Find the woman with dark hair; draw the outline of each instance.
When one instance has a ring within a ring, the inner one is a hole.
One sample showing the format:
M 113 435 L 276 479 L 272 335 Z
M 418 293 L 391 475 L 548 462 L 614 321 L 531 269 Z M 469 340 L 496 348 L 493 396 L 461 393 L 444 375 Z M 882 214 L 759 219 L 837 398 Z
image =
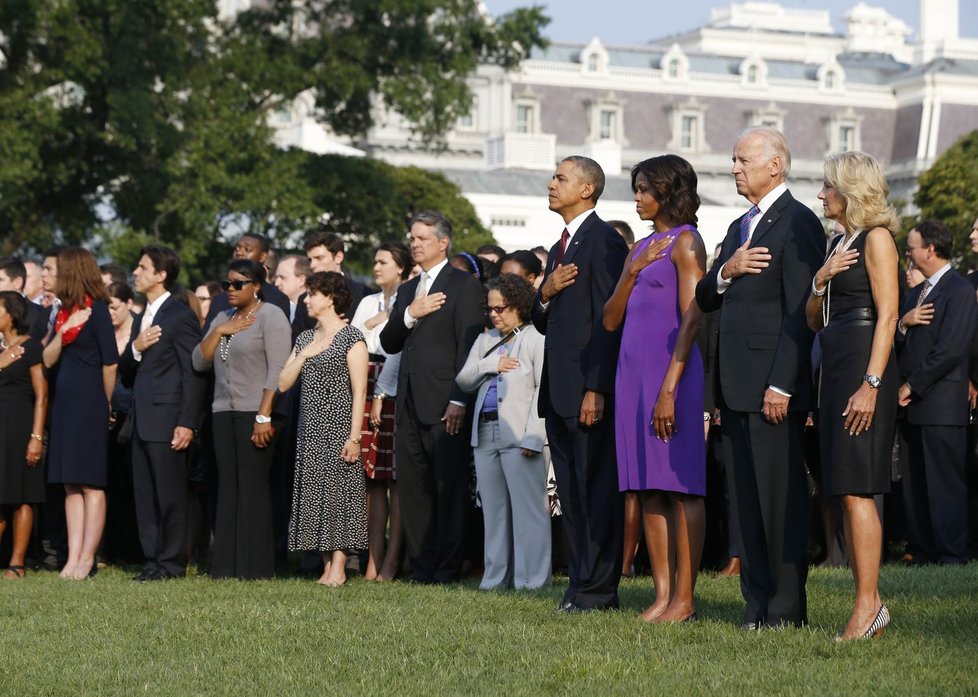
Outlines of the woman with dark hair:
M 62 304 L 56 319 L 53 335 L 42 353 L 45 367 L 57 366 L 53 379 L 50 442 L 48 458 L 48 482 L 64 484 L 65 490 L 65 510 L 68 538 L 68 560 L 61 572 L 63 578 L 82 579 L 97 573 L 95 556 L 103 533 L 106 511 L 105 489 L 108 479 L 108 434 L 111 396 L 115 387 L 119 357 L 108 307 L 108 294 L 94 255 L 81 247 L 61 249 L 57 257 L 57 296 Z
M 217 295 L 222 292 L 221 284 L 216 281 L 207 281 L 198 285 L 195 290 L 195 294 L 199 302 L 201 315 L 206 318 L 209 314 L 211 301 Z
M 466 252 L 463 252 L 453 255 L 449 260 L 450 265 L 455 268 L 463 271 L 472 275 L 478 280 L 484 284 L 486 280 L 486 261 L 481 258 Z
M 543 263 L 537 255 L 528 250 L 518 250 L 503 256 L 500 260 L 500 273 L 504 274 L 508 273 L 517 275 L 525 279 L 536 289 L 537 279 L 543 274 Z
M 348 283 L 342 273 L 318 272 L 308 277 L 306 303 L 310 316 L 316 320 L 316 327 L 299 334 L 293 353 L 279 377 L 279 389 L 284 392 L 301 380 L 294 489 L 288 547 L 294 551 L 319 551 L 323 557 L 324 571 L 317 583 L 334 587 L 343 585 L 346 580 L 345 566 L 348 554 L 367 548 L 367 517 L 365 479 L 361 458 L 361 432 L 367 392 L 368 351 L 360 330 L 347 324 L 342 317 L 349 310 L 352 298 Z
M 702 430 L 704 377 L 701 357 L 695 341 L 701 315 L 694 300 L 696 284 L 705 273 L 706 252 L 696 226 L 699 203 L 696 173 L 687 161 L 673 154 L 642 161 L 632 169 L 632 185 L 639 217 L 653 222 L 653 233 L 632 248 L 615 291 L 605 306 L 604 325 L 609 331 L 623 327 L 615 390 L 616 440 L 620 490 L 637 493 L 642 507 L 645 534 L 653 569 L 656 600 L 641 615 L 646 622 L 683 622 L 695 619 L 694 592 L 705 532 L 705 444 Z M 666 257 L 672 263 L 652 264 Z
M 866 639 L 881 634 L 890 621 L 889 611 L 881 600 L 878 584 L 882 544 L 882 527 L 874 496 L 890 492 L 890 460 L 895 429 L 900 375 L 893 350 L 894 332 L 899 310 L 899 257 L 892 234 L 898 227 L 895 212 L 887 201 L 889 190 L 883 170 L 871 155 L 859 152 L 845 152 L 827 157 L 824 167 L 824 183 L 819 195 L 825 216 L 843 225 L 845 233 L 834 237 L 824 265 L 814 276 L 806 310 L 810 329 L 821 332 L 822 353 L 818 411 L 823 495 L 840 498 L 847 550 L 855 582 L 856 602 L 839 640 Z
M 369 354 L 368 395 L 372 395 L 362 432 L 361 447 L 367 479 L 368 532 L 368 562 L 364 577 L 368 580 L 391 580 L 397 575 L 402 551 L 403 532 L 397 495 L 394 445 L 395 407 L 400 354 L 387 355 L 380 343 L 380 334 L 387 323 L 389 313 L 396 299 L 398 287 L 406 280 L 412 265 L 410 251 L 403 243 L 395 241 L 382 243 L 375 252 L 374 280 L 382 292 L 362 298 L 351 323 L 363 334 Z M 391 544 L 384 549 L 389 520 Z
M 279 375 L 290 351 L 291 326 L 279 308 L 263 302 L 260 289 L 265 277 L 265 268 L 251 259 L 235 259 L 229 266 L 226 280 L 222 282 L 230 307 L 212 320 L 209 331 L 193 353 L 192 359 L 195 370 L 214 370 L 213 427 L 214 454 L 218 477 L 214 538 L 211 556 L 210 576 L 216 578 L 258 579 L 272 577 L 274 570 L 272 515 L 269 473 L 274 457 L 272 415 Z
M 133 492 L 131 452 L 126 423 L 132 404 L 132 388 L 126 387 L 120 376 L 116 382 L 111 399 L 111 423 L 108 456 L 108 506 L 103 548 L 107 560 L 134 563 L 142 560 L 137 533 Z M 128 284 L 112 282 L 108 287 L 109 300 L 108 307 L 115 334 L 116 345 L 120 356 L 124 354 L 131 338 L 133 322 L 134 293 Z
M 33 504 L 42 503 L 45 498 L 44 472 L 39 464 L 42 453 L 42 437 L 47 407 L 47 384 L 43 374 L 41 344 L 29 336 L 28 301 L 18 292 L 0 291 L 0 539 L 5 531 L 9 520 L 13 521 L 12 553 L 4 577 L 10 579 L 22 578 L 26 572 L 24 562 L 33 524 Z
M 483 590 L 507 587 L 538 588 L 549 584 L 551 579 L 550 511 L 547 496 L 547 466 L 543 453 L 546 438 L 544 420 L 538 416 L 537 405 L 544 358 L 544 338 L 529 322 L 535 295 L 533 287 L 522 278 L 513 274 L 501 274 L 489 282 L 488 309 L 494 327 L 476 340 L 456 381 L 461 389 L 477 394 L 473 417 L 472 440 L 479 494 L 481 498 L 485 532 Z

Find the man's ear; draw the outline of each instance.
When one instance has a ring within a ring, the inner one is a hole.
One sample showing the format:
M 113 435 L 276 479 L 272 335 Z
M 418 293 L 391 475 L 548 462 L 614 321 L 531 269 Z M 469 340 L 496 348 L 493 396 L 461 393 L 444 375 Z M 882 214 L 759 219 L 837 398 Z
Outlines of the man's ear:
M 334 260 L 337 265 L 342 266 L 343 262 L 345 258 L 345 252 L 339 251 L 334 254 Z

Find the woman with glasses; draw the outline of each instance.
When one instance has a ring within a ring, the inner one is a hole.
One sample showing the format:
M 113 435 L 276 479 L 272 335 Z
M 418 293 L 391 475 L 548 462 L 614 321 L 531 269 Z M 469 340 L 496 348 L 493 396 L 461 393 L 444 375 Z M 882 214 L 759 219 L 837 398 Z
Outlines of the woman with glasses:
M 194 369 L 214 371 L 213 438 L 218 480 L 214 539 L 211 557 L 210 575 L 215 578 L 257 579 L 271 577 L 274 571 L 273 531 L 269 473 L 274 457 L 273 442 L 276 430 L 271 422 L 279 375 L 291 349 L 291 329 L 288 319 L 280 308 L 263 302 L 260 289 L 265 277 L 265 268 L 251 259 L 237 259 L 230 263 L 226 280 L 222 282 L 230 307 L 213 319 L 207 334 L 192 354 Z
M 511 587 L 522 589 L 538 588 L 549 584 L 551 579 L 550 511 L 547 496 L 547 466 L 543 453 L 545 438 L 545 421 L 536 414 L 544 356 L 544 339 L 529 322 L 535 291 L 527 281 L 513 274 L 503 274 L 489 281 L 487 298 L 490 318 L 494 327 L 476 340 L 456 381 L 461 389 L 477 394 L 473 418 L 472 440 L 479 494 L 481 498 L 485 532 L 483 590 Z

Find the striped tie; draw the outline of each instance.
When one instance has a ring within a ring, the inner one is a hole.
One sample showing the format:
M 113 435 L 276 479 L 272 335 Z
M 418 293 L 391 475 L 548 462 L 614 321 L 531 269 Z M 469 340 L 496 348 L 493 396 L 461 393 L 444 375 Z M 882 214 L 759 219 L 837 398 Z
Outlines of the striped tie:
M 741 220 L 739 228 L 740 235 L 739 239 L 741 247 L 750 239 L 750 226 L 751 222 L 760 212 L 757 206 L 753 206 Z
M 931 285 L 929 281 L 925 280 L 921 287 L 921 292 L 918 298 L 916 303 L 916 307 L 920 307 L 924 302 L 926 297 L 929 292 Z

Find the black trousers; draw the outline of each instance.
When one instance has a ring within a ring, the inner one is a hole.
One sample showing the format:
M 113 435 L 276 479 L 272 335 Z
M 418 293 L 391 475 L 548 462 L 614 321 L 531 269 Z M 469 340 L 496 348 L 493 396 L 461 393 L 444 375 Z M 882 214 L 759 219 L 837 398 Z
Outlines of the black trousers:
M 273 527 L 269 474 L 275 455 L 276 438 L 264 449 L 256 448 L 251 441 L 255 420 L 255 412 L 216 412 L 213 417 L 214 447 L 218 478 L 214 540 L 211 555 L 210 576 L 217 578 L 232 577 L 246 579 L 270 578 L 274 572 Z
M 423 583 L 446 583 L 459 579 L 463 558 L 464 522 L 467 507 L 469 462 L 471 458 L 471 416 L 466 414 L 463 428 L 455 435 L 448 435 L 442 423 L 427 425 L 417 421 L 409 396 L 406 412 L 398 420 L 395 436 L 395 448 L 397 455 L 397 480 L 406 549 L 412 567 L 412 580 Z
M 551 409 L 546 421 L 546 427 L 567 543 L 568 569 L 570 584 L 562 600 L 585 607 L 602 609 L 619 607 L 618 588 L 622 566 L 624 525 L 624 495 L 619 491 L 614 430 L 614 415 L 606 401 L 604 417 L 597 427 L 587 429 L 579 426 L 577 417 L 563 418 Z
M 799 626 L 807 622 L 807 600 L 805 586 L 807 580 L 808 500 L 804 461 L 804 413 L 789 413 L 788 418 L 776 425 L 766 421 L 760 413 L 734 411 L 723 407 L 721 415 L 723 454 L 727 467 L 728 483 L 736 543 L 741 557 L 741 591 L 746 602 L 744 622 L 760 622 L 772 626 L 788 623 Z
M 132 440 L 132 483 L 140 545 L 147 564 L 147 569 L 164 571 L 175 576 L 184 576 L 187 561 L 189 449 L 182 451 L 173 451 L 168 443 L 143 441 L 134 428 Z
M 968 525 L 968 496 L 966 472 L 967 446 L 966 426 L 944 426 L 907 424 L 904 431 L 908 448 L 907 468 L 903 476 L 904 497 L 906 508 L 908 538 L 915 560 L 942 563 L 965 563 L 967 559 Z

